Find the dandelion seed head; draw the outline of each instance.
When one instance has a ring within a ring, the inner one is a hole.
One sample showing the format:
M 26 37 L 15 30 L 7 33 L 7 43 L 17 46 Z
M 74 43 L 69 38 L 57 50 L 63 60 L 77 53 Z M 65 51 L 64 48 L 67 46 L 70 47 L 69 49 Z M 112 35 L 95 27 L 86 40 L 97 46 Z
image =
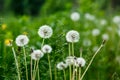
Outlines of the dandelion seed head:
M 83 42 L 83 46 L 87 47 L 90 46 L 91 46 L 92 42 L 91 44 L 91 40 L 87 39 L 86 38 Z
M 120 16 L 114 16 L 113 18 L 113 22 L 116 24 L 120 24 Z
M 103 18 L 100 22 L 100 24 L 104 26 L 105 25 L 107 24 L 107 21 L 104 19 Z
M 105 33 L 105 34 L 102 35 L 102 39 L 105 40 L 109 40 L 109 35 Z
M 16 41 L 15 41 L 18 47 L 19 46 L 21 47 L 27 45 L 29 41 L 28 37 L 25 35 L 19 35 L 18 37 L 17 35 Z
M 93 29 L 92 32 L 93 37 L 94 36 L 98 36 L 100 34 L 100 30 L 98 29 Z
M 84 67 L 86 62 L 84 58 L 80 57 L 81 58 L 77 58 L 76 61 L 76 66 L 79 67 Z
M 63 62 L 59 62 L 56 67 L 60 70 L 62 70 L 66 68 L 67 68 L 68 65 Z
M 42 38 L 50 38 L 52 36 L 53 32 L 52 28 L 51 27 L 47 25 L 44 25 L 40 27 L 38 31 L 38 35 Z
M 73 12 L 70 17 L 72 19 L 70 20 L 77 21 L 80 19 L 80 14 L 77 12 Z
M 86 13 L 85 16 L 86 19 L 91 21 L 95 20 L 95 16 L 92 15 L 88 13 Z
M 68 56 L 65 61 L 66 64 L 69 65 L 74 65 L 75 59 L 73 58 L 76 58 L 72 56 Z
M 51 53 L 52 49 L 51 46 L 46 44 L 46 46 L 45 44 L 42 48 L 42 52 L 45 53 Z
M 38 60 L 44 56 L 44 55 L 41 50 L 33 50 L 33 52 L 31 54 L 31 58 L 34 60 Z
M 78 42 L 80 38 L 79 35 L 79 33 L 77 32 L 78 31 L 73 30 L 69 31 L 66 35 L 66 38 L 67 42 Z

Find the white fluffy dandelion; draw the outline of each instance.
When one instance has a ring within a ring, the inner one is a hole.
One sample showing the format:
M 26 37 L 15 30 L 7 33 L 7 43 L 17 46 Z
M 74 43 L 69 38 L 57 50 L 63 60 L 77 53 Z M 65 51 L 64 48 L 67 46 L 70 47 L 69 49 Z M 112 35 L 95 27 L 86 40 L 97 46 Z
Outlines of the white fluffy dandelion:
M 104 19 L 103 18 L 100 22 L 101 25 L 103 26 L 107 24 L 107 21 Z
M 53 32 L 53 31 L 51 27 L 47 25 L 44 25 L 40 27 L 38 31 L 39 36 L 42 38 L 50 38 L 52 36 Z
M 105 40 L 109 40 L 109 35 L 105 33 L 105 34 L 102 35 L 102 39 Z
M 62 70 L 66 68 L 67 68 L 68 65 L 63 62 L 59 62 L 61 63 L 58 63 L 56 67 L 60 70 Z
M 80 14 L 77 12 L 73 12 L 70 17 L 72 19 L 70 20 L 77 21 L 80 19 Z
M 31 58 L 34 60 L 38 60 L 44 56 L 44 55 L 41 50 L 34 50 L 31 54 Z
M 92 15 L 88 13 L 86 13 L 85 16 L 86 19 L 92 21 L 96 20 L 95 19 L 95 16 Z
M 117 16 L 113 17 L 113 22 L 116 24 L 120 24 L 120 16 Z
M 78 32 L 74 30 L 69 31 L 66 35 L 66 38 L 67 42 L 78 42 L 80 38 L 79 36 L 80 36 Z
M 18 37 L 17 35 L 16 41 L 15 41 L 18 47 L 19 46 L 21 47 L 27 45 L 29 41 L 28 37 L 25 35 L 19 35 Z
M 75 61 L 75 57 L 71 56 L 68 56 L 65 61 L 66 64 L 69 65 L 74 65 Z
M 80 57 L 81 58 L 77 58 L 76 61 L 76 66 L 79 67 L 84 67 L 86 62 L 84 58 Z
M 92 32 L 93 37 L 94 36 L 98 36 L 100 34 L 100 30 L 98 29 L 93 29 Z
M 42 52 L 45 53 L 51 53 L 52 49 L 52 47 L 51 46 L 46 44 L 46 46 L 45 44 L 42 48 Z

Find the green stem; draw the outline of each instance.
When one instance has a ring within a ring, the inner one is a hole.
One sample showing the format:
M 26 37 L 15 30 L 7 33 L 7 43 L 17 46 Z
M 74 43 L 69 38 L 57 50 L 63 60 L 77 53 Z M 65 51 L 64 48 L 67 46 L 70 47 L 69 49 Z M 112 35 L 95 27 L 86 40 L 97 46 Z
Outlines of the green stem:
M 64 76 L 64 80 L 66 80 L 66 74 L 64 68 L 63 70 Z
M 25 48 L 23 46 L 24 57 L 25 63 L 26 75 L 26 80 L 28 80 L 28 72 L 27 67 L 26 56 Z
M 81 75 L 81 68 L 80 66 L 79 71 L 78 80 L 82 80 L 80 79 Z M 82 47 L 80 50 L 80 57 L 82 57 Z
M 21 80 L 20 76 L 20 72 L 18 63 L 16 54 L 13 46 L 12 49 L 15 61 L 17 69 L 18 77 L 19 80 Z
M 51 68 L 50 57 L 48 53 L 48 58 L 49 66 L 50 78 L 50 80 L 52 80 L 52 73 Z
M 34 63 L 34 67 L 33 72 L 32 80 L 34 80 L 36 67 L 37 65 L 37 61 L 35 59 Z
M 42 45 L 41 43 L 41 49 L 43 47 L 45 39 L 43 37 Z
M 72 56 L 74 56 L 74 43 L 72 41 Z
M 31 60 L 31 66 L 30 64 L 31 72 L 31 80 L 32 80 L 32 57 Z
M 69 71 L 70 75 L 69 73 L 70 78 L 69 76 L 70 80 L 71 80 L 72 76 L 71 78 L 71 70 L 72 72 L 71 68 L 71 64 L 69 67 Z M 68 45 L 69 56 L 71 56 L 70 44 L 69 42 Z
M 73 64 L 73 71 L 72 80 L 74 80 L 75 72 L 75 66 Z M 74 43 L 72 41 L 72 56 L 74 56 Z
M 57 80 L 57 75 L 56 66 L 56 64 L 54 69 L 55 71 L 55 80 Z
M 38 63 L 39 65 L 39 60 L 37 60 L 36 63 L 36 68 L 35 68 L 33 80 L 37 79 L 36 78 L 36 73 L 37 73 L 39 69 L 38 70 L 39 66 Z
M 103 46 L 103 44 L 100 45 L 100 46 L 93 56 L 88 65 L 81 77 L 81 80 L 82 80 L 85 74 L 89 68 L 95 57 L 100 50 Z

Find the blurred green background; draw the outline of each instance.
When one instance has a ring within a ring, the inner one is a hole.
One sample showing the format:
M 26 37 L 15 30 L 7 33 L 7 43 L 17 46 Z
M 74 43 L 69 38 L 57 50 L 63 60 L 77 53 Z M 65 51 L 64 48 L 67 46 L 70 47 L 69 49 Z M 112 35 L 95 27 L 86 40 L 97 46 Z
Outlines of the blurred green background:
M 113 23 L 113 18 L 116 16 L 120 16 L 120 0 L 0 0 L 0 80 L 16 80 L 16 76 L 17 76 L 15 65 L 13 55 L 10 47 L 6 46 L 4 42 L 8 39 L 13 39 L 13 43 L 14 42 L 16 37 L 20 34 L 27 34 L 30 40 L 29 44 L 26 48 L 28 55 L 27 59 L 29 60 L 30 48 L 30 47 L 34 47 L 36 49 L 40 48 L 40 47 L 42 40 L 38 35 L 37 32 L 40 26 L 44 25 L 45 24 L 49 25 L 53 28 L 54 32 L 53 36 L 49 39 L 45 41 L 47 43 L 51 45 L 53 49 L 52 53 L 51 54 L 51 60 L 53 76 L 54 78 L 55 65 L 59 62 L 64 60 L 68 55 L 68 45 L 65 39 L 65 35 L 68 31 L 73 29 L 79 31 L 80 35 L 80 40 L 79 42 L 75 44 L 75 55 L 79 57 L 79 49 L 82 48 L 83 50 L 83 56 L 86 60 L 87 62 L 85 68 L 86 67 L 88 63 L 94 53 L 94 47 L 99 46 L 103 40 L 102 37 L 103 34 L 108 34 L 109 38 L 109 39 L 104 47 L 99 53 L 93 62 L 93 63 L 88 71 L 85 76 L 84 80 L 120 80 L 120 23 L 120 19 L 118 24 Z M 48 67 L 47 58 L 45 55 L 41 60 L 40 64 L 41 80 L 49 80 L 49 72 Z M 80 15 L 80 20 L 76 21 L 71 20 L 70 16 L 72 12 L 78 12 Z M 62 71 L 57 70 L 57 80 L 63 80 L 63 75 Z M 100 30 L 100 35 L 96 36 L 92 36 L 92 30 L 96 28 Z M 96 18 L 93 20 L 88 20 L 84 17 L 87 12 Z M 101 20 L 105 20 L 106 24 L 101 24 Z M 24 76 L 24 66 L 22 66 L 21 70 L 23 71 L 22 73 Z M 16 48 L 16 52 L 18 51 L 18 47 L 14 44 L 15 48 Z M 89 40 L 91 44 L 92 45 L 88 45 L 87 39 L 88 40 Z M 19 58 L 20 53 L 17 53 L 17 54 Z M 30 64 L 28 60 L 28 62 L 28 67 Z M 68 69 L 66 69 L 66 72 L 68 72 Z M 86 69 L 84 68 L 83 67 L 83 71 Z

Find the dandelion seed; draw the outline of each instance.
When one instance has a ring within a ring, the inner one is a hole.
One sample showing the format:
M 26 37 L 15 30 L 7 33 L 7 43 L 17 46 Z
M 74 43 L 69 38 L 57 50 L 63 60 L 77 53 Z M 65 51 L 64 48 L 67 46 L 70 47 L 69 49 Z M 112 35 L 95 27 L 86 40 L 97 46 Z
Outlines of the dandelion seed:
M 80 38 L 79 35 L 79 33 L 77 32 L 78 31 L 73 30 L 69 31 L 66 35 L 66 40 L 69 42 L 78 42 Z
M 50 45 L 44 45 L 42 48 L 42 52 L 45 53 L 51 53 L 52 49 Z
M 76 66 L 79 67 L 84 67 L 86 62 L 84 58 L 80 57 L 81 58 L 77 58 L 76 61 Z
M 98 29 L 93 29 L 92 32 L 93 37 L 94 36 L 98 36 L 100 34 L 100 30 Z
M 66 64 L 62 62 L 58 63 L 56 67 L 60 70 L 62 70 L 66 68 L 67 68 L 67 64 Z
M 53 32 L 53 31 L 51 27 L 47 25 L 44 25 L 40 27 L 38 31 L 39 36 L 42 38 L 50 38 L 52 36 Z
M 102 39 L 105 40 L 109 40 L 109 35 L 105 33 L 105 34 L 102 35 Z
M 77 12 L 73 12 L 70 17 L 72 19 L 70 20 L 77 21 L 80 19 L 80 14 Z
M 16 39 L 16 41 L 15 41 L 18 47 L 19 46 L 21 47 L 27 45 L 29 41 L 28 37 L 25 35 L 19 35 Z
M 33 52 L 31 54 L 31 58 L 34 60 L 38 60 L 44 56 L 44 55 L 41 50 L 33 50 Z
M 6 46 L 12 46 L 12 44 L 13 40 L 11 39 L 5 39 L 4 43 L 5 43 Z

